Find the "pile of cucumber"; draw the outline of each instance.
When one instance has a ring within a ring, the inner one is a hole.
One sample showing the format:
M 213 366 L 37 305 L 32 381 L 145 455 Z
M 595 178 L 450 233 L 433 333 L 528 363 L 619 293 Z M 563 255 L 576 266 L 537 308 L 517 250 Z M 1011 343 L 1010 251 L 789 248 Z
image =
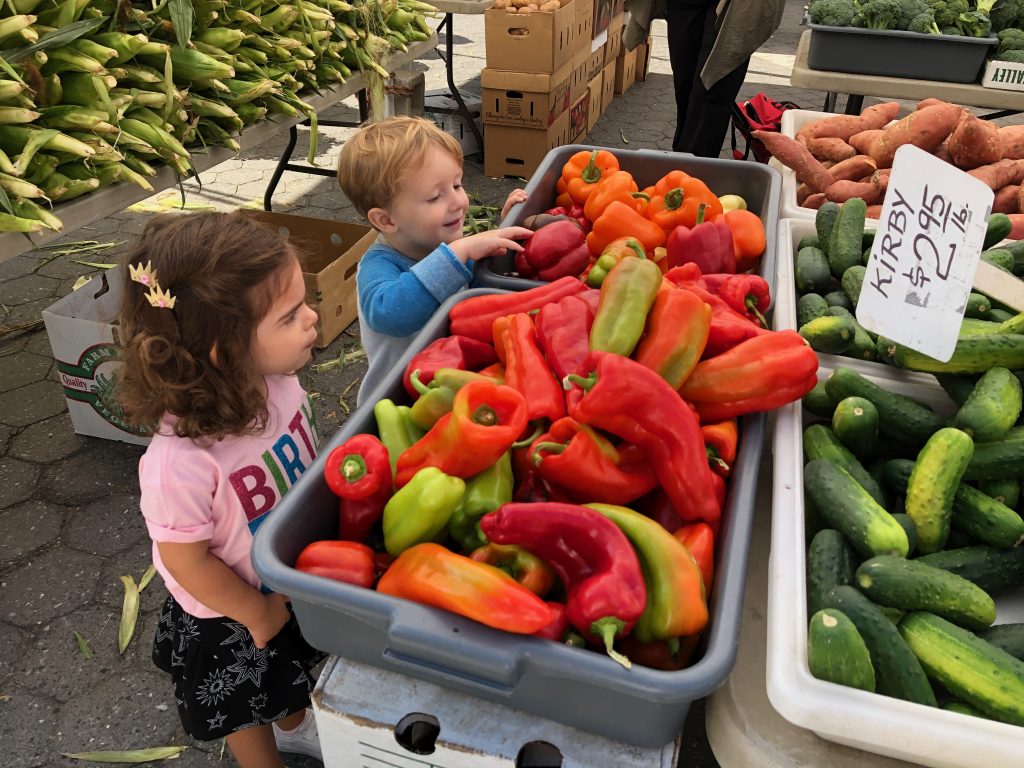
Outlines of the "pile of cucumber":
M 1016 375 L 997 366 L 978 376 L 940 376 L 957 410 L 948 419 L 910 398 L 888 390 L 848 368 L 839 367 L 802 399 L 805 412 L 811 418 L 804 430 L 804 490 L 807 530 L 808 663 L 812 674 L 820 679 L 914 702 L 1024 726 L 1024 624 L 993 625 L 997 611 L 992 596 L 1024 587 L 1024 524 L 1019 512 L 1024 464 L 1024 426 L 1020 426 L 1023 390 Z
M 1024 367 L 1024 322 L 1012 309 L 980 293 L 972 292 L 965 307 L 961 338 L 984 336 L 991 338 L 966 340 L 950 364 L 944 364 L 868 332 L 854 317 L 875 233 L 865 230 L 866 205 L 858 197 L 841 205 L 827 201 L 817 212 L 815 223 L 816 234 L 804 237 L 798 243 L 794 266 L 795 282 L 798 295 L 796 310 L 798 331 L 816 351 L 889 364 L 914 370 L 934 372 L 982 372 L 994 363 L 1013 368 Z M 1024 240 L 1011 242 L 995 248 L 1010 232 L 1011 223 L 1005 214 L 993 214 L 989 220 L 981 258 L 1008 272 L 1024 276 Z M 991 349 L 996 351 L 998 362 L 972 359 Z

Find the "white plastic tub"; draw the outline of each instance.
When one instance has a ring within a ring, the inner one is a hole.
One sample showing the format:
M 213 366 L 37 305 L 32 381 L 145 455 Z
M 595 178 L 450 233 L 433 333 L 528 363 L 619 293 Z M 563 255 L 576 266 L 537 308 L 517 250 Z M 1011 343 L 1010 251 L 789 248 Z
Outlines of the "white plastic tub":
M 781 214 L 782 218 L 794 218 L 814 221 L 816 210 L 798 205 L 796 192 L 799 184 L 793 171 L 780 163 L 777 159 L 773 158 L 769 164 L 782 172 Z M 796 133 L 805 124 L 819 119 L 836 116 L 836 113 L 823 112 L 808 110 L 786 110 L 781 117 L 780 126 L 780 133 L 791 138 L 795 138 Z

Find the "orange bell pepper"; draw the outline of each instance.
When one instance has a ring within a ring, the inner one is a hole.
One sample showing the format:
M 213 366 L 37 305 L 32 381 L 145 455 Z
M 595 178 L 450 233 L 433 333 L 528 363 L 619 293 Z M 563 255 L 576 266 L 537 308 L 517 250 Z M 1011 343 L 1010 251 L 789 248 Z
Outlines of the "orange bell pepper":
M 619 170 L 619 164 L 617 159 L 611 152 L 604 150 L 598 150 L 588 151 L 584 150 L 573 155 L 563 167 L 560 182 L 565 182 L 565 193 L 570 197 L 570 203 L 574 202 L 583 205 L 594 190 L 597 184 L 608 175 Z M 556 199 L 556 204 L 561 204 Z
M 673 227 L 680 225 L 691 227 L 695 226 L 699 208 L 702 203 L 706 205 L 704 221 L 712 221 L 723 214 L 723 209 L 720 201 L 704 182 L 681 171 L 672 171 L 660 179 L 654 187 L 657 196 L 664 196 L 676 188 L 681 190 L 682 199 L 675 209 L 678 213 L 672 217 Z
M 673 535 L 686 546 L 696 562 L 701 572 L 704 584 L 705 593 L 710 594 L 712 583 L 714 567 L 714 534 L 712 529 L 707 523 L 699 522 L 685 525 L 676 530 Z
M 711 469 L 724 477 L 728 477 L 737 453 L 738 433 L 737 419 L 733 418 L 721 422 L 701 425 L 701 430 L 705 440 L 705 445 Z
M 596 221 L 607 207 L 613 202 L 618 200 L 630 205 L 636 210 L 641 211 L 646 205 L 646 200 L 638 190 L 637 184 L 630 173 L 626 171 L 617 171 L 608 175 L 600 182 L 589 196 L 584 206 L 584 214 L 591 222 Z
M 492 324 L 492 331 L 493 343 L 500 363 L 503 367 L 506 362 L 506 350 L 504 340 L 504 333 L 508 330 L 515 313 L 495 318 Z
M 651 251 L 665 242 L 666 234 L 659 226 L 645 217 L 628 204 L 620 201 L 613 201 L 594 223 L 592 230 L 587 237 L 587 244 L 593 254 L 600 255 L 608 244 L 614 240 L 625 237 L 632 237 L 640 241 L 646 251 Z
M 652 197 L 646 211 L 647 217 L 663 229 L 669 232 L 679 226 L 689 226 L 685 223 L 688 210 L 683 206 L 684 200 L 682 187 L 676 187 L 662 194 Z
M 737 261 L 737 272 L 746 271 L 756 266 L 758 260 L 764 253 L 766 246 L 766 239 L 764 225 L 759 216 L 748 210 L 737 209 L 726 213 L 724 219 L 733 237 L 734 250 Z

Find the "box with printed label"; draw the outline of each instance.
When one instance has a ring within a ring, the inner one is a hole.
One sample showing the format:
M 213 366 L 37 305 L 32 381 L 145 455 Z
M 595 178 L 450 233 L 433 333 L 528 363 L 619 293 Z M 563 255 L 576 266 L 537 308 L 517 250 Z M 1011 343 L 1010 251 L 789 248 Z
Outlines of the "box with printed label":
M 459 111 L 458 104 L 452 96 L 446 92 L 427 93 L 424 99 L 424 117 L 433 122 L 443 131 L 453 136 L 459 143 L 464 155 L 470 155 L 481 152 L 482 148 L 469 124 Z M 480 123 L 481 101 L 473 98 L 467 94 L 463 94 L 463 100 L 475 123 Z
M 520 126 L 485 124 L 484 141 L 485 145 L 484 160 L 484 171 L 487 176 L 496 177 L 511 176 L 529 179 L 548 151 L 556 147 L 569 143 L 569 110 L 565 110 L 547 129 L 533 129 Z
M 571 62 L 571 67 L 569 83 L 569 95 L 570 103 L 575 102 L 586 91 L 588 80 L 587 75 L 588 73 L 587 68 L 589 57 L 589 50 L 585 51 L 576 51 Z
M 575 2 L 571 2 L 552 12 L 539 12 L 527 14 L 510 13 L 505 9 L 491 8 L 485 11 L 485 46 L 487 67 L 500 70 L 551 73 L 556 72 L 572 58 L 575 24 Z
M 483 123 L 490 124 L 519 125 L 534 128 L 546 128 L 570 106 L 570 76 L 572 63 L 570 59 L 555 74 L 509 71 L 486 68 L 481 72 L 481 79 L 483 110 Z
M 588 111 L 588 121 L 587 134 L 591 133 L 596 125 L 601 114 L 602 89 L 603 81 L 603 74 L 599 72 L 597 77 L 589 81 L 588 86 L 588 92 L 590 101 Z
M 613 14 L 611 10 L 611 0 L 592 0 L 593 15 L 592 36 L 595 38 L 607 30 Z
M 590 94 L 589 90 L 585 90 L 583 95 L 570 107 L 569 130 L 570 142 L 576 142 L 586 135 L 588 126 L 589 116 Z
M 582 51 L 590 52 L 590 42 L 593 36 L 592 30 L 593 22 L 593 6 L 591 0 L 575 0 L 572 4 L 575 8 L 573 49 L 574 53 Z
M 635 81 L 635 74 L 637 59 L 637 48 L 632 51 L 623 51 L 622 55 L 615 59 L 615 71 L 614 94 L 624 94 Z
M 649 37 L 645 42 L 638 45 L 637 50 L 637 57 L 635 82 L 640 82 L 645 81 L 649 72 L 653 40 Z
M 625 0 L 610 0 L 610 12 L 612 19 L 625 13 Z
M 601 114 L 607 111 L 614 96 L 615 74 L 615 61 L 612 61 L 604 68 L 602 78 L 602 93 Z
M 605 65 L 605 56 L 606 46 L 602 45 L 590 53 L 587 60 L 587 78 L 588 82 L 594 79 L 601 71 Z
M 622 49 L 623 36 L 624 30 L 624 14 L 620 14 L 611 20 L 608 29 L 608 37 L 606 45 L 606 60 L 611 60 L 619 56 Z

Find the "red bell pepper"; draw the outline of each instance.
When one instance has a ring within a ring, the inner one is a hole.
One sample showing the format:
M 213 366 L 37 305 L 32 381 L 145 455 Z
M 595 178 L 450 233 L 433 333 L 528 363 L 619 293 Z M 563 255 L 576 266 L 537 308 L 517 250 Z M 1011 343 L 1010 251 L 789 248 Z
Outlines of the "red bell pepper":
M 559 383 L 567 374 L 576 372 L 579 365 L 589 352 L 589 337 L 596 309 L 585 299 L 578 296 L 568 296 L 556 303 L 544 305 L 535 317 L 537 340 L 554 375 Z
M 741 314 L 735 310 L 720 297 L 709 291 L 703 284 L 703 278 L 696 264 L 691 263 L 669 270 L 665 277 L 668 281 L 695 294 L 711 307 L 712 313 L 708 338 L 703 355 L 705 359 L 712 358 L 753 337 L 771 333 L 750 320 L 746 314 Z
M 295 567 L 299 571 L 366 588 L 372 587 L 375 577 L 375 552 L 364 544 L 352 541 L 340 541 L 326 540 L 313 542 L 305 547 L 298 556 Z
M 545 562 L 530 552 L 518 546 L 489 543 L 474 550 L 470 555 L 472 559 L 498 568 L 509 574 L 520 584 L 542 598 L 553 588 L 555 574 Z
M 700 642 L 701 634 L 648 642 L 642 642 L 632 635 L 625 638 L 620 645 L 620 650 L 639 665 L 665 671 L 677 671 L 687 668 Z
M 679 388 L 697 364 L 706 346 L 711 326 L 712 308 L 692 292 L 671 288 L 659 292 L 647 318 L 646 331 L 633 355 L 636 361 L 659 374 L 675 389 Z
M 616 525 L 596 511 L 575 505 L 552 503 L 522 504 L 510 503 L 483 517 L 480 526 L 488 539 L 499 544 L 516 544 L 532 552 L 547 562 L 559 576 L 567 592 L 566 606 L 569 622 L 592 641 L 602 642 L 611 657 L 628 667 L 630 662 L 612 649 L 615 638 L 628 634 L 643 612 L 647 598 L 641 566 L 632 545 Z
M 563 389 L 552 373 L 538 344 L 536 330 L 532 318 L 523 312 L 511 316 L 508 329 L 502 334 L 506 357 L 506 384 L 522 394 L 527 404 L 527 420 L 532 421 L 543 418 L 554 420 L 565 416 L 565 399 Z
M 516 474 L 516 478 L 521 478 L 513 493 L 514 502 L 528 503 L 549 502 L 574 503 L 574 500 L 567 491 L 547 481 L 542 477 L 537 468 L 532 466 L 525 472 Z
M 691 262 L 697 264 L 703 273 L 736 273 L 736 261 L 731 231 L 723 220 L 704 221 L 704 208 L 697 213 L 697 221 L 692 227 L 678 226 L 669 234 L 665 243 L 669 269 Z
M 565 220 L 547 224 L 537 230 L 515 257 L 515 268 L 521 277 L 549 281 L 568 276 L 577 278 L 589 261 L 590 253 L 586 243 L 586 233 L 575 221 Z
M 550 303 L 558 301 L 565 296 L 579 294 L 589 289 L 576 277 L 564 277 L 546 285 L 524 291 L 471 297 L 457 303 L 449 312 L 450 330 L 452 334 L 468 336 L 479 341 L 490 343 L 492 339 L 492 325 L 495 318 L 522 312 L 528 313 Z
M 817 381 L 818 358 L 816 354 L 796 331 L 765 332 L 767 333 L 748 340 L 717 356 L 698 365 L 679 391 L 681 395 L 695 406 L 704 422 L 720 421 L 753 412 L 768 411 L 800 398 L 814 387 Z
M 591 228 L 591 224 L 590 220 L 586 218 L 583 206 L 575 202 L 568 206 L 558 206 L 543 212 L 547 215 L 563 215 L 575 219 L 580 225 L 584 232 L 589 232 Z
M 642 452 L 634 446 L 624 445 L 618 449 L 595 431 L 567 416 L 553 423 L 548 431 L 533 442 L 530 448 L 531 459 L 544 479 L 565 489 L 582 502 L 602 502 L 614 504 L 627 504 L 649 492 L 658 485 L 658 480 Z
M 447 475 L 467 479 L 495 464 L 523 432 L 527 422 L 527 405 L 522 395 L 516 389 L 484 380 L 478 380 L 465 385 L 456 393 L 451 412 L 443 416 L 426 435 L 401 454 L 398 460 L 395 482 L 398 488 L 408 483 L 419 470 L 429 466 L 437 467 Z
M 565 605 L 561 603 L 550 601 L 545 602 L 551 610 L 552 616 L 550 624 L 534 634 L 534 636 L 559 642 L 563 642 L 569 627 L 568 617 Z
M 567 398 L 570 416 L 584 423 L 607 431 L 636 446 L 646 454 L 662 486 L 684 520 L 702 520 L 714 524 L 720 516 L 721 506 L 716 496 L 712 472 L 708 466 L 703 439 L 696 416 L 661 376 L 631 359 L 605 352 L 595 351 L 583 363 L 584 374 L 566 376 L 566 387 L 572 385 Z
M 686 546 L 696 562 L 701 572 L 706 594 L 710 595 L 712 586 L 714 566 L 714 533 L 711 527 L 704 523 L 693 523 L 678 528 L 673 535 Z
M 455 368 L 465 370 L 475 370 L 489 365 L 497 361 L 495 350 L 489 343 L 491 337 L 479 338 L 469 338 L 453 331 L 452 335 L 437 339 L 412 358 L 406 367 L 403 379 L 403 383 L 408 394 L 414 399 L 419 395 L 411 380 L 412 371 L 419 370 L 419 377 L 422 384 L 427 385 L 431 382 L 436 371 L 441 368 Z
M 444 609 L 494 628 L 518 634 L 533 634 L 548 626 L 552 620 L 551 609 L 542 599 L 519 584 L 509 575 L 496 568 L 457 554 L 438 544 L 426 542 L 404 550 L 379 581 L 377 591 L 397 597 Z
M 393 493 L 392 474 L 388 450 L 375 435 L 358 434 L 332 450 L 325 463 L 325 478 L 330 489 L 339 497 L 339 539 L 364 542 L 373 525 L 380 519 L 385 505 Z
M 764 328 L 769 327 L 763 314 L 769 310 L 771 301 L 769 284 L 758 275 L 748 274 L 708 274 L 701 277 L 701 281 L 708 291 L 719 296 L 733 309 Z
M 724 477 L 728 477 L 737 454 L 738 430 L 737 422 L 735 418 L 712 424 L 702 424 L 701 430 L 705 440 L 706 450 L 712 470 Z

